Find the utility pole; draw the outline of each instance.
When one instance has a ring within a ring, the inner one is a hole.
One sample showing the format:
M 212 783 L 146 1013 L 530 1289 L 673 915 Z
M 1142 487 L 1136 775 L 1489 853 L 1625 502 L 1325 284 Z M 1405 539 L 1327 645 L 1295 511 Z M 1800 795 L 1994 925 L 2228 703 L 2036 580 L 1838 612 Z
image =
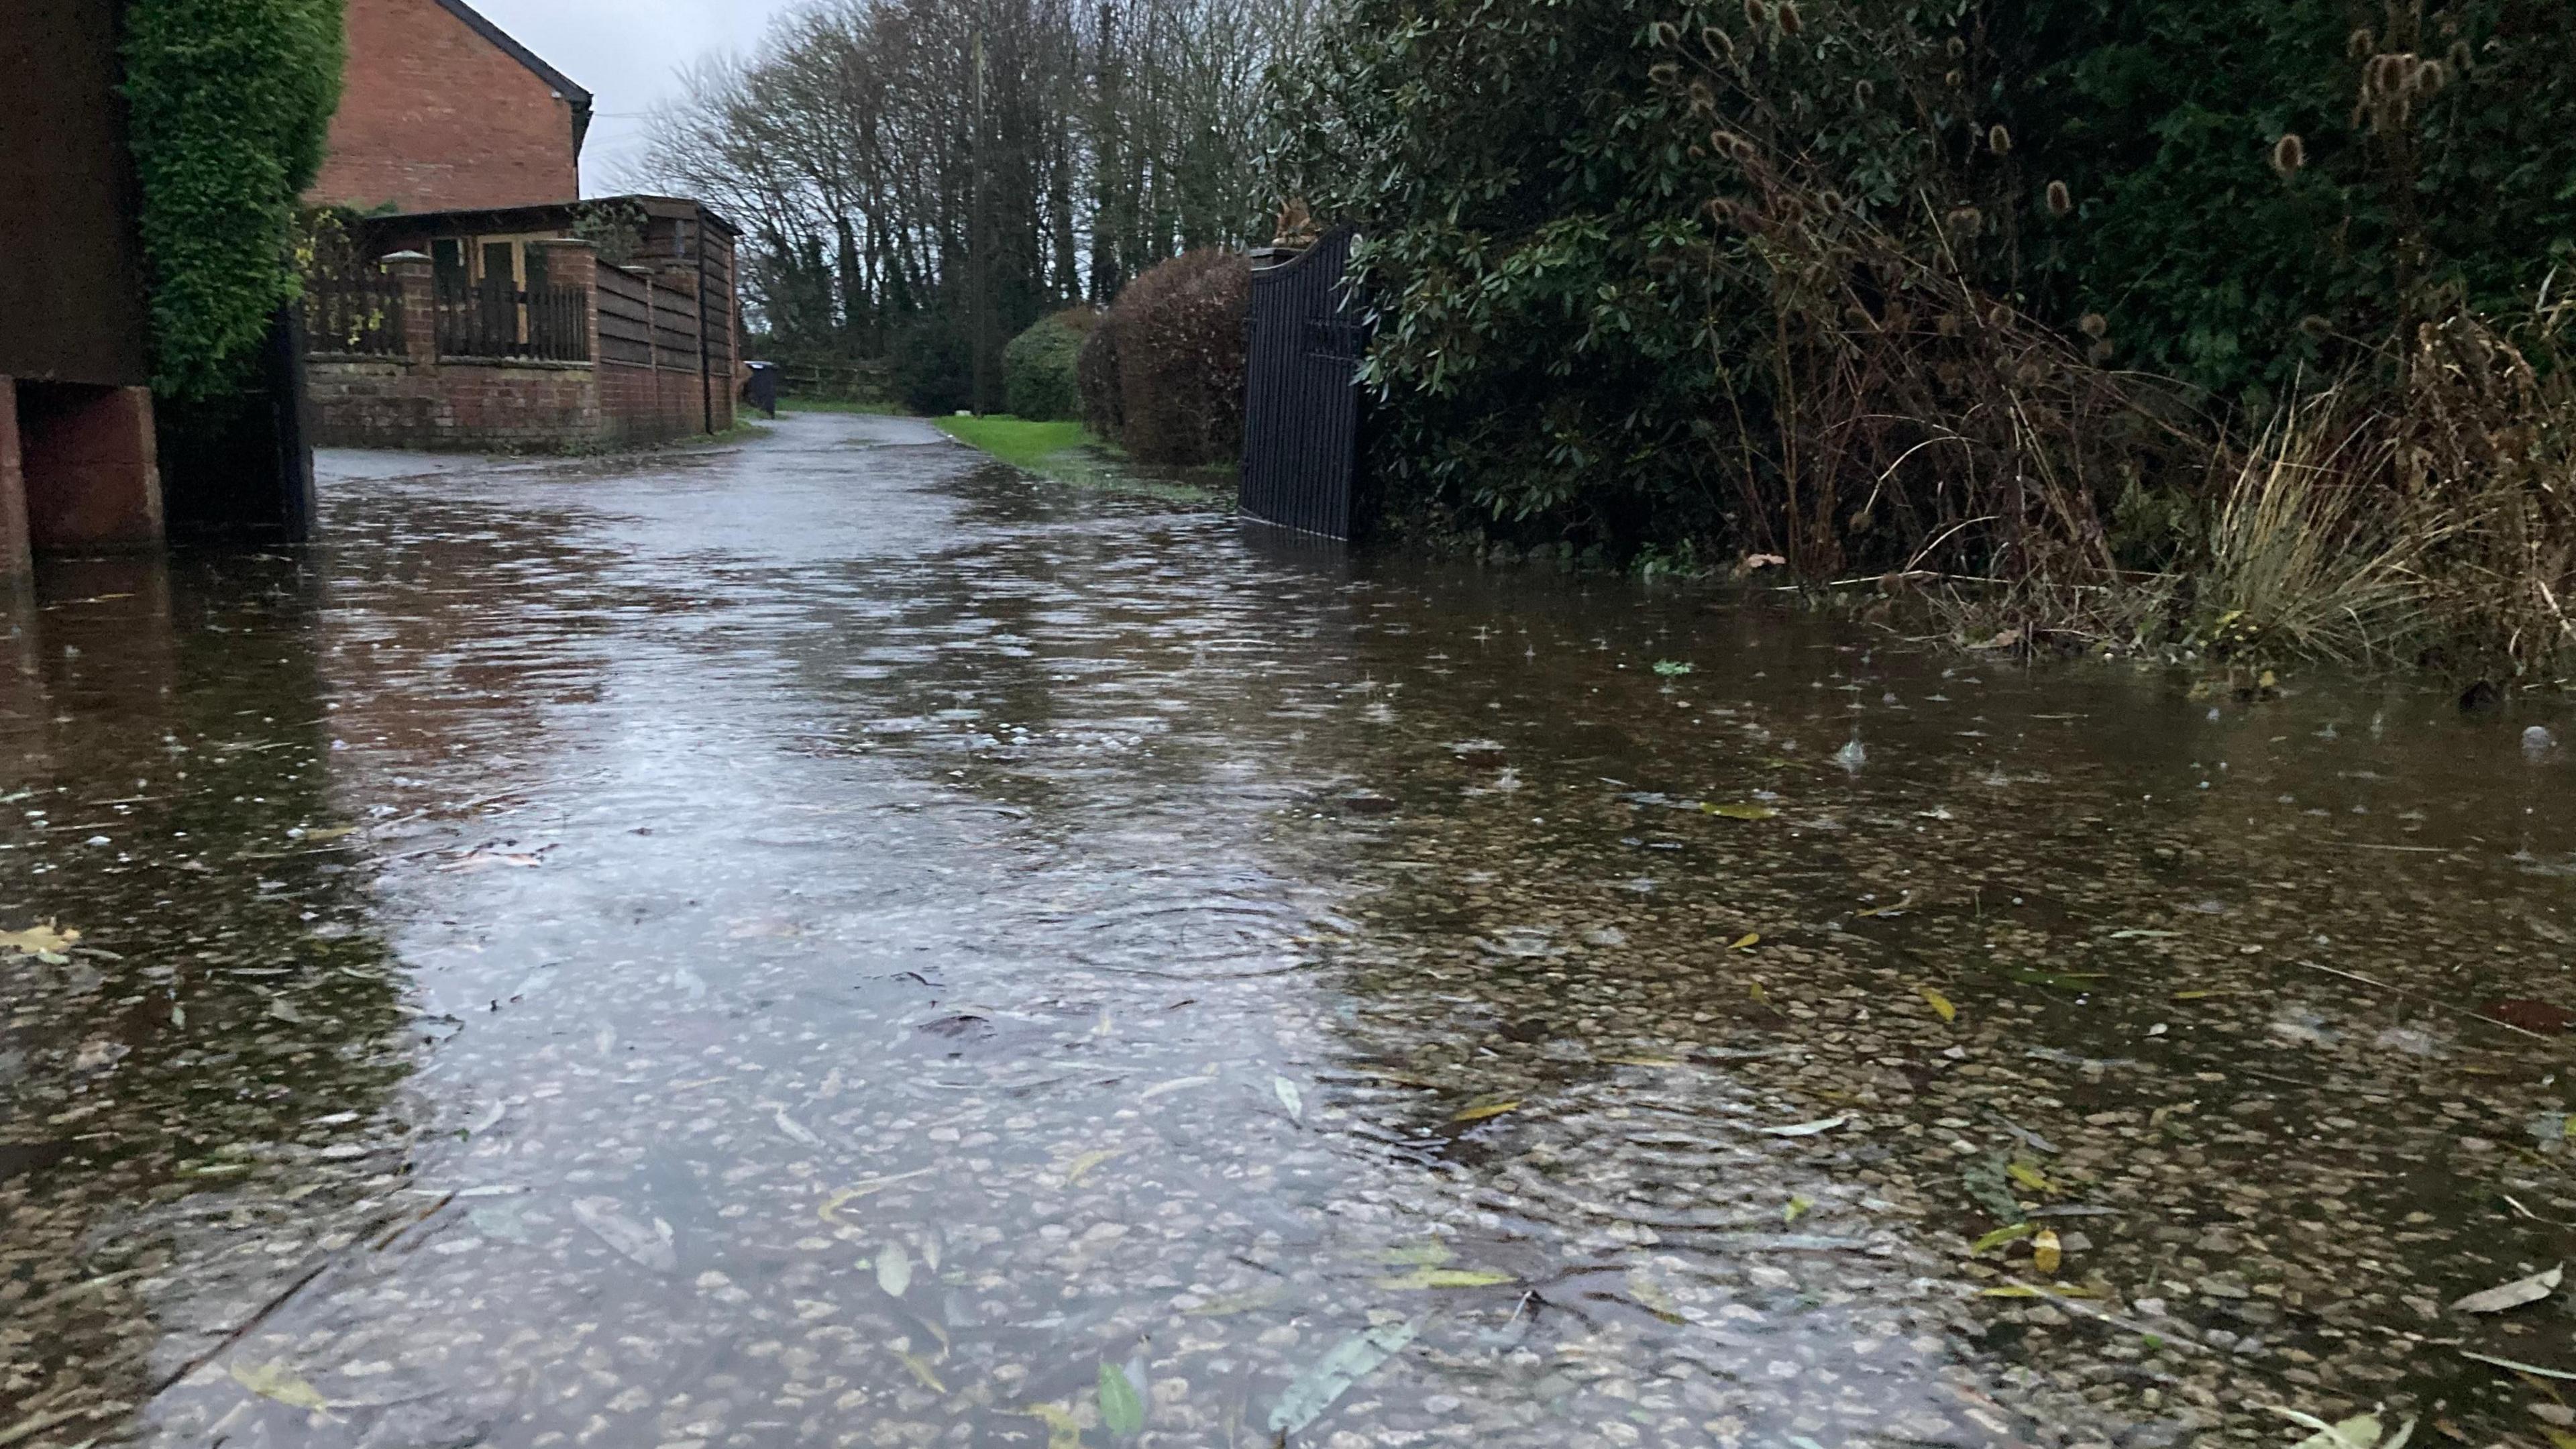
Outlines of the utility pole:
M 985 38 L 980 18 L 973 34 L 975 76 L 974 97 L 973 190 L 970 229 L 970 286 L 969 323 L 973 333 L 972 409 L 979 416 L 985 414 L 992 396 L 990 323 L 989 312 L 991 238 L 987 194 L 989 112 L 987 106 Z

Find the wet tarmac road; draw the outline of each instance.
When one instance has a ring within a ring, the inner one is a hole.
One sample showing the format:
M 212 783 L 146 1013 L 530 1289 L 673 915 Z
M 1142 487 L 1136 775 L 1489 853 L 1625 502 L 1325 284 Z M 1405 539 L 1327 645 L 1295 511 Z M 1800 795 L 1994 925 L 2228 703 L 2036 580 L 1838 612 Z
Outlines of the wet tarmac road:
M 2464 718 L 2438 695 L 2291 680 L 2287 699 L 2244 699 L 2162 671 L 1986 665 L 1706 593 L 1337 559 L 1202 512 L 1027 480 L 904 420 L 802 415 L 739 451 L 565 466 L 345 454 L 325 461 L 329 543 L 301 557 L 54 566 L 20 621 L 7 699 L 0 949 L 0 1444 L 213 1446 L 1382 1445 L 2142 1444 L 2296 1439 L 2268 1404 L 2542 1442 L 2547 1395 L 2460 1350 L 2576 1372 L 2560 1300 L 2482 1318 L 2445 1305 L 2565 1257 L 2575 1216 L 2563 1040 L 2526 1002 L 2576 1008 L 2576 829 L 2565 750 L 2521 748 L 2546 707 Z

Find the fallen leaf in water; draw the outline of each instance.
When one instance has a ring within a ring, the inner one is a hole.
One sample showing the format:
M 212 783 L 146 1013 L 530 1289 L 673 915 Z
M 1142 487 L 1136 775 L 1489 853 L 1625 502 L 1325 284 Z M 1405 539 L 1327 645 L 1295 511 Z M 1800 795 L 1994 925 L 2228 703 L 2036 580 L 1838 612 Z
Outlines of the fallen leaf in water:
M 2576 1020 L 2576 1013 L 2546 1002 L 2524 999 L 2492 1001 L 2481 1007 L 2481 1014 L 2493 1020 L 2545 1035 L 2564 1034 Z
M 474 873 L 495 868 L 530 869 L 540 868 L 542 862 L 538 856 L 518 853 L 499 854 L 478 851 L 444 865 L 435 868 L 437 873 Z
M 937 1393 L 944 1395 L 950 1391 L 937 1375 L 931 1362 L 921 1356 L 897 1349 L 897 1357 L 914 1376 L 926 1387 Z
M 2576 1449 L 2576 1433 L 2551 1425 L 2542 1425 L 2541 1432 L 2556 1449 Z
M 673 1230 L 668 1223 L 657 1218 L 649 1227 L 624 1215 L 613 1198 L 593 1197 L 576 1200 L 572 1207 L 577 1218 L 618 1253 L 651 1270 L 667 1274 L 678 1270 Z
M 774 1120 L 776 1126 L 791 1139 L 806 1145 L 819 1145 L 821 1139 L 814 1133 L 789 1117 L 784 1107 L 776 1109 Z
M 253 1393 L 291 1407 L 318 1412 L 328 1408 L 327 1401 L 312 1385 L 279 1361 L 253 1365 L 233 1364 L 229 1370 L 230 1376 L 242 1387 Z
M 2026 1163 L 2012 1162 L 2004 1169 L 2012 1181 L 2037 1192 L 2053 1195 L 2059 1191 L 2056 1185 L 2036 1168 Z
M 1068 1186 L 1079 1187 L 1090 1173 L 1116 1156 L 1115 1151 L 1099 1150 L 1085 1153 L 1075 1159 L 1067 1170 L 1066 1179 Z
M 1115 1437 L 1132 1437 L 1142 1432 L 1145 1418 L 1144 1404 L 1138 1387 L 1120 1366 L 1105 1363 L 1099 1366 L 1098 1394 L 1104 1428 Z
M 1758 1129 L 1766 1135 L 1788 1138 L 1800 1138 L 1820 1135 L 1845 1125 L 1850 1120 L 1846 1115 L 1783 1126 Z
M 1912 891 L 1905 891 L 1899 901 L 1891 904 L 1876 906 L 1857 910 L 1853 914 L 1859 918 L 1875 918 L 1890 917 L 1903 913 L 1911 903 Z
M 1649 1068 L 1665 1068 L 1678 1066 L 1682 1064 L 1678 1058 L 1648 1056 L 1613 1056 L 1598 1059 L 1605 1064 Z
M 2400 1449 L 2411 1436 L 2416 1421 L 2407 1421 L 2396 1438 L 2381 1446 L 2385 1427 L 2376 1415 L 2364 1414 L 2331 1424 L 2307 1414 L 2281 1406 L 2264 1406 L 2271 1412 L 2316 1432 L 2295 1449 Z
M 1757 981 L 1749 984 L 1749 998 L 1758 1004 L 1767 1004 L 1767 994 L 1762 984 Z
M 874 1265 L 876 1276 L 881 1288 L 890 1296 L 900 1298 L 905 1296 L 912 1282 L 912 1267 L 909 1255 L 901 1243 L 892 1243 L 883 1248 L 876 1257 Z
M 2036 1224 L 2024 1221 L 1989 1232 L 1975 1241 L 1971 1247 L 1971 1255 L 1974 1256 L 2032 1235 L 2038 1230 Z
M 290 1001 L 280 998 L 272 1000 L 269 1004 L 267 1013 L 270 1017 L 292 1024 L 302 1025 L 308 1022 L 306 1015 Z
M 1485 1121 L 1517 1110 L 1523 1104 L 1517 1100 L 1473 1106 L 1458 1113 L 1451 1119 L 1453 1123 L 1462 1124 Z
M 1680 1305 L 1639 1269 L 1631 1268 L 1626 1275 L 1628 1291 L 1633 1300 L 1655 1316 L 1669 1323 L 1680 1325 L 1687 1321 L 1681 1311 Z
M 1269 1307 L 1280 1300 L 1280 1289 L 1269 1288 L 1247 1293 L 1213 1299 L 1188 1311 L 1192 1317 L 1226 1317 Z
M 2044 1289 L 2027 1285 L 2013 1284 L 1983 1290 L 1981 1296 L 1989 1298 L 2012 1299 L 2057 1297 L 2076 1299 L 2088 1299 L 2102 1296 L 2098 1290 L 2082 1286 L 2056 1284 Z
M 1214 1070 L 1202 1075 L 1171 1080 L 1148 1088 L 1138 1096 L 1140 1101 L 1151 1101 L 1175 1092 L 1208 1085 L 1219 1079 Z
M 2473 1314 L 2494 1314 L 2546 1299 L 2558 1289 L 2563 1280 L 2563 1264 L 2545 1272 L 2463 1297 L 2450 1305 L 2452 1311 Z
M 301 837 L 306 844 L 316 844 L 332 842 L 356 833 L 357 827 L 351 826 L 308 831 Z
M 1728 949 L 1732 951 L 1740 951 L 1749 949 L 1759 944 L 1763 938 L 1757 933 L 1747 933 L 1732 943 Z
M 67 957 L 63 954 L 83 936 L 80 930 L 59 931 L 54 921 L 48 920 L 21 932 L 0 933 L 0 949 L 37 956 L 52 964 L 65 964 Z
M 1296 1084 L 1283 1076 L 1274 1076 L 1273 1084 L 1274 1094 L 1293 1120 L 1302 1121 L 1303 1105 L 1301 1092 Z
M 2053 1278 L 2061 1271 L 2063 1250 L 2061 1240 L 2053 1230 L 2042 1229 L 2033 1237 L 2033 1266 L 2037 1272 Z
M 840 1222 L 836 1210 L 852 1201 L 876 1194 L 896 1185 L 930 1175 L 936 1169 L 922 1169 L 913 1172 L 868 1181 L 847 1189 L 838 1191 L 828 1198 L 818 1211 L 818 1217 L 824 1222 Z
M 1815 1206 L 1812 1200 L 1802 1196 L 1792 1198 L 1783 1210 L 1783 1225 L 1795 1223 Z
M 1036 1419 L 1045 1425 L 1048 1431 L 1047 1449 L 1081 1449 L 1081 1427 L 1074 1415 L 1064 1409 L 1051 1405 L 1033 1405 L 1016 1411 L 1019 1415 Z
M 1780 812 L 1772 807 L 1755 804 L 1703 805 L 1704 812 L 1722 818 L 1740 821 L 1766 821 L 1777 817 Z
M 1395 1277 L 1378 1280 L 1375 1286 L 1382 1290 L 1409 1291 L 1471 1289 L 1499 1286 L 1517 1281 L 1514 1275 L 1484 1270 L 1437 1268 L 1426 1267 Z
M 1917 992 L 1934 1010 L 1945 1023 L 1954 1021 L 1957 1013 L 1955 1005 L 1941 993 L 1928 986 L 1917 986 Z
M 1354 1386 L 1412 1344 L 1418 1335 L 1418 1327 L 1411 1323 L 1376 1328 L 1343 1341 L 1288 1386 L 1266 1423 L 1269 1433 L 1294 1436 L 1308 1427 Z

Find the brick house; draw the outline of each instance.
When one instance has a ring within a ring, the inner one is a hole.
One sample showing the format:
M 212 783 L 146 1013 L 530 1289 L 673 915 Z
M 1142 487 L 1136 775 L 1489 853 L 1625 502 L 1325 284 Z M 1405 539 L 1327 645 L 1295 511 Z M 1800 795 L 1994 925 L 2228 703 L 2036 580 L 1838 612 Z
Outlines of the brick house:
M 362 211 L 426 212 L 514 207 L 573 201 L 580 197 L 579 157 L 592 114 L 592 96 L 461 0 L 348 0 L 346 30 L 349 58 L 341 108 L 333 123 L 328 158 L 309 199 Z
M 732 428 L 738 357 L 735 228 L 693 200 L 637 196 L 561 205 L 360 218 L 349 223 L 348 259 L 307 279 L 308 382 L 315 440 L 324 446 L 550 451 L 668 441 Z
M 548 451 L 670 440 L 732 427 L 738 358 L 736 228 L 692 200 L 642 196 L 581 200 L 579 162 L 593 97 L 461 0 L 348 0 L 346 97 L 332 129 L 330 154 L 309 200 L 346 209 L 346 248 L 319 261 L 307 287 L 308 369 L 315 441 L 324 445 Z

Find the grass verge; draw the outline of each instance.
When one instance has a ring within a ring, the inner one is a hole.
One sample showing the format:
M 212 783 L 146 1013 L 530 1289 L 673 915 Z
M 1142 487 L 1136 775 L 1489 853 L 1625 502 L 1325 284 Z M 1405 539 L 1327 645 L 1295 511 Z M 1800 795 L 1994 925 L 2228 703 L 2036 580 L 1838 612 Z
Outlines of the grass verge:
M 1230 502 L 1236 485 L 1232 470 L 1215 468 L 1151 468 L 1134 463 L 1121 450 L 1089 433 L 1080 423 L 1030 420 L 1003 415 L 940 417 L 934 424 L 955 438 L 1003 462 L 1057 482 L 1196 505 Z

